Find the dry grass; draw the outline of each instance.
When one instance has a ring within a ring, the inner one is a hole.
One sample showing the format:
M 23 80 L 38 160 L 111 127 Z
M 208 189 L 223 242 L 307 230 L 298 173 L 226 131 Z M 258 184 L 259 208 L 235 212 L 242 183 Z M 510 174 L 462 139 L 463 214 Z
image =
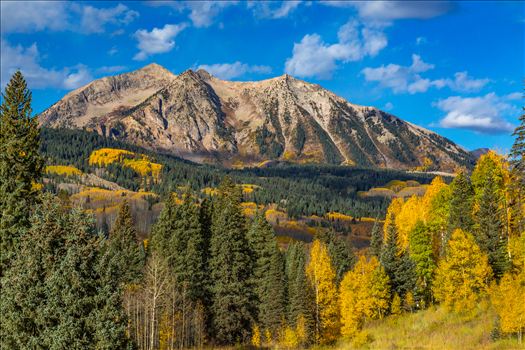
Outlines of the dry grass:
M 367 325 L 357 341 L 341 340 L 336 346 L 324 349 L 338 350 L 349 349 L 372 349 L 376 350 L 387 349 L 455 350 L 510 349 L 524 349 L 513 339 L 505 338 L 493 342 L 490 337 L 491 332 L 494 327 L 495 314 L 485 306 L 480 306 L 477 314 L 472 320 L 466 320 L 460 316 L 447 312 L 442 306 L 415 313 L 410 313 L 398 316 L 392 316 L 382 320 L 375 321 Z

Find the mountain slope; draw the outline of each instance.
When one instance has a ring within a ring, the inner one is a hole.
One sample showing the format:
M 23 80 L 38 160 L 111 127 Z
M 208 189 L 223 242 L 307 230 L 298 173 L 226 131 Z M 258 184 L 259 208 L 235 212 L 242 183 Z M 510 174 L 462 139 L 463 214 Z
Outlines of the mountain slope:
M 40 122 L 47 127 L 83 128 L 154 150 L 165 151 L 199 162 L 219 162 L 227 166 L 254 164 L 267 160 L 284 160 L 294 162 L 313 162 L 409 169 L 426 164 L 429 169 L 450 171 L 460 166 L 470 166 L 473 161 L 472 155 L 445 138 L 375 108 L 355 105 L 319 86 L 299 80 L 287 75 L 257 82 L 231 82 L 218 79 L 201 70 L 197 72 L 190 70 L 176 76 L 155 63 L 133 72 L 100 79 L 72 92 L 40 115 Z

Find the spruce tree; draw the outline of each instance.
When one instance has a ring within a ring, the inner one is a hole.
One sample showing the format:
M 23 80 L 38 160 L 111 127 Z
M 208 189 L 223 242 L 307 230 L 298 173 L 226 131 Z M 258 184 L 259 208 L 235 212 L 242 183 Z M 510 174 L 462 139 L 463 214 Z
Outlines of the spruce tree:
M 289 245 L 286 255 L 286 263 L 287 299 L 287 323 L 293 327 L 297 327 L 299 319 L 304 319 L 306 338 L 307 342 L 312 339 L 314 322 L 313 315 L 313 292 L 310 287 L 307 278 L 305 270 L 306 266 L 306 252 L 304 243 L 300 242 L 294 242 Z
M 351 269 L 355 262 L 355 257 L 350 242 L 346 239 L 336 234 L 333 230 L 321 232 L 318 236 L 319 240 L 327 247 L 331 260 L 331 261 L 336 273 L 336 280 L 338 284 L 342 279 L 345 273 Z
M 245 343 L 249 338 L 255 313 L 254 293 L 252 289 L 253 272 L 252 261 L 252 256 L 246 235 L 246 221 L 240 207 L 241 192 L 237 189 L 229 179 L 225 179 L 219 188 L 220 194 L 214 206 L 211 246 L 211 256 L 209 260 L 209 265 L 212 282 L 212 301 L 213 325 L 216 341 L 221 344 Z
M 262 213 L 258 213 L 255 218 L 248 232 L 248 241 L 254 256 L 254 279 L 253 281 L 258 310 L 257 314 L 258 324 L 261 329 L 270 331 L 274 338 L 278 335 L 282 320 L 285 314 L 285 288 L 284 261 L 278 247 L 272 227 L 265 219 Z
M 511 164 L 514 172 L 518 174 L 523 186 L 525 186 L 525 167 L 525 107 L 521 108 L 524 112 L 519 118 L 520 123 L 512 135 L 516 137 L 512 147 L 509 155 L 511 160 Z
M 415 267 L 414 263 L 410 258 L 407 252 L 400 250 L 398 246 L 398 236 L 393 213 L 389 213 L 390 217 L 386 230 L 386 240 L 382 248 L 380 259 L 381 264 L 384 268 L 387 275 L 388 275 L 392 293 L 396 293 L 402 298 L 407 292 L 412 291 L 415 285 Z
M 472 219 L 473 207 L 474 191 L 470 179 L 464 172 L 460 172 L 454 179 L 451 184 L 451 192 L 449 224 L 449 233 L 458 228 L 467 231 L 471 231 L 473 224 L 473 217 Z M 447 241 L 442 243 L 446 245 Z
M 6 87 L 2 103 L 0 107 L 0 239 L 0 276 L 3 274 L 14 254 L 20 238 L 29 226 L 29 218 L 31 210 L 37 200 L 37 192 L 33 187 L 33 183 L 39 181 L 42 174 L 43 160 L 39 153 L 40 135 L 37 119 L 32 117 L 31 94 L 21 72 L 17 71 L 12 77 Z
M 476 229 L 474 229 L 476 242 L 482 251 L 488 255 L 488 260 L 495 276 L 498 280 L 509 267 L 509 263 L 506 251 L 505 242 L 503 236 L 503 229 L 501 219 L 501 214 L 500 197 L 497 191 L 496 185 L 493 177 L 489 175 L 484 184 L 481 198 L 479 202 L 479 209 L 476 215 Z
M 2 280 L 2 297 L 0 301 L 2 313 L 0 332 L 3 348 L 15 349 L 124 349 L 130 346 L 126 333 L 126 318 L 120 303 L 100 303 L 101 298 L 116 294 L 116 288 L 109 292 L 97 270 L 99 255 L 98 249 L 99 245 L 93 218 L 78 209 L 71 211 L 63 208 L 57 199 L 46 196 L 42 204 L 37 207 L 32 218 L 32 227 L 22 239 L 19 254 L 13 259 L 13 263 Z
M 423 222 L 419 221 L 413 230 L 410 235 L 409 243 L 410 257 L 414 261 L 417 278 L 415 294 L 417 299 L 422 300 L 427 306 L 431 301 L 431 289 L 433 277 L 436 266 L 435 259 L 433 255 L 432 237 L 430 229 Z

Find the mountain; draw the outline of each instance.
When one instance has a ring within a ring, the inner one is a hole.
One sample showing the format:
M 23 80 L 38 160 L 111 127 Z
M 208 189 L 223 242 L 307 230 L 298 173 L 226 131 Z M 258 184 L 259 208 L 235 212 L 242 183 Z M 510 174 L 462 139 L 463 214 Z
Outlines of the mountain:
M 409 169 L 424 166 L 430 170 L 451 171 L 458 167 L 470 167 L 475 159 L 469 153 L 446 138 L 373 107 L 355 105 L 319 86 L 285 75 L 257 82 L 236 82 L 221 80 L 202 70 L 196 71 L 188 70 L 177 76 L 157 64 L 151 64 L 136 71 L 96 80 L 83 87 L 69 93 L 39 116 L 40 123 L 46 127 L 84 129 L 158 151 L 167 152 L 198 162 L 219 162 L 227 166 L 253 165 L 268 160 L 280 160 L 302 163 L 311 162 Z
M 478 159 L 483 155 L 489 152 L 491 150 L 488 148 L 480 148 L 470 151 L 470 154 L 476 159 Z

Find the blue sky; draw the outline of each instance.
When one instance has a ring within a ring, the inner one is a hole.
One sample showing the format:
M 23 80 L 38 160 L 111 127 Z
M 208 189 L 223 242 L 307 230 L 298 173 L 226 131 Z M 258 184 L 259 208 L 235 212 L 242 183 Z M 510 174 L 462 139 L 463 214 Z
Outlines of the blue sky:
M 177 74 L 187 69 L 204 68 L 218 77 L 231 80 L 259 80 L 287 73 L 301 79 L 322 85 L 356 104 L 375 106 L 409 121 L 438 132 L 468 149 L 487 147 L 506 153 L 513 143 L 511 134 L 521 110 L 525 59 L 525 2 L 474 2 L 331 1 L 245 2 L 238 1 L 204 2 L 138 1 L 128 2 L 2 1 L 1 6 L 1 89 L 17 67 L 24 73 L 33 92 L 34 112 L 41 112 L 69 91 L 99 77 L 127 72 L 155 61 Z

